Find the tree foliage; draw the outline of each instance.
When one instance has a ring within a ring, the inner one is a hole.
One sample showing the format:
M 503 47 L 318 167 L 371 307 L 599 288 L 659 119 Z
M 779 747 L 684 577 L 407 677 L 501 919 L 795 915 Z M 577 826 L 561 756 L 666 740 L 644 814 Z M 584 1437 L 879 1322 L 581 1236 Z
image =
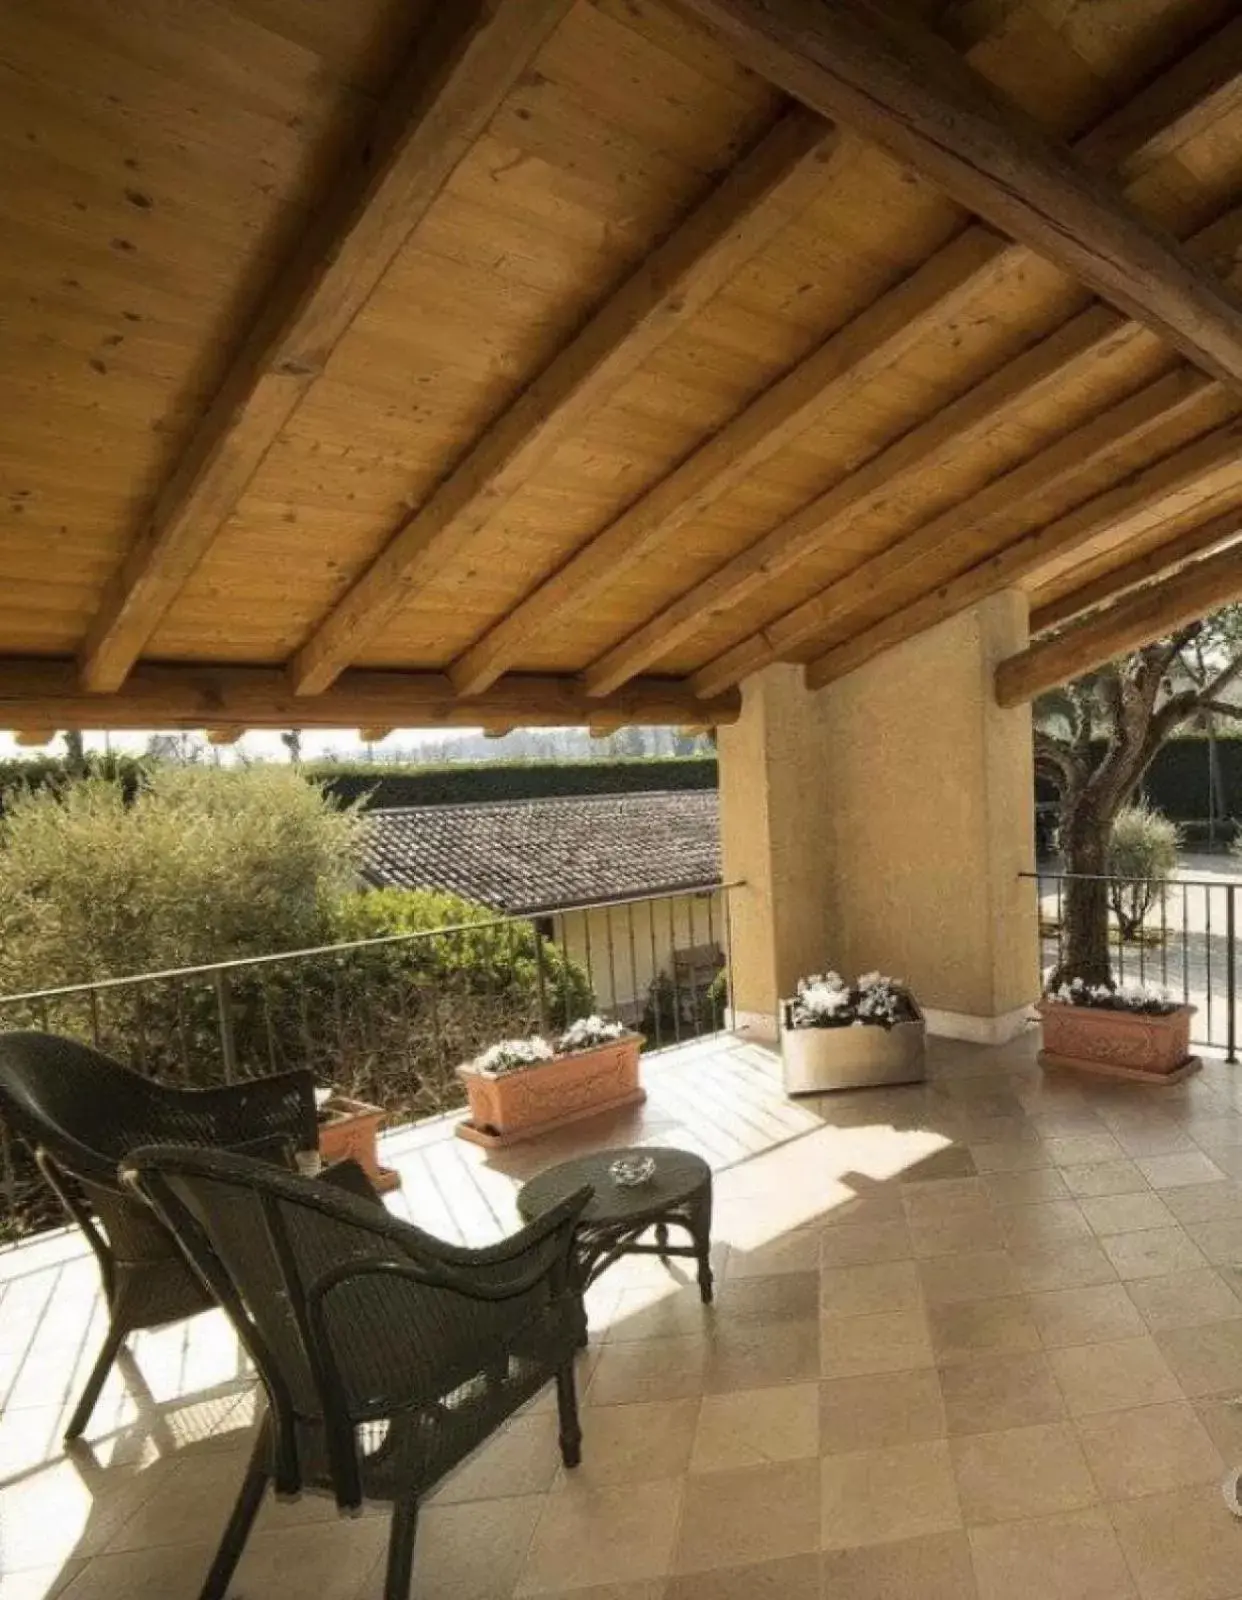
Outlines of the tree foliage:
M 1110 877 L 1109 902 L 1122 939 L 1132 941 L 1140 937 L 1145 921 L 1153 909 L 1164 902 L 1165 886 L 1177 867 L 1181 833 L 1176 824 L 1143 802 L 1121 808 L 1113 824 L 1108 844 L 1107 869 Z

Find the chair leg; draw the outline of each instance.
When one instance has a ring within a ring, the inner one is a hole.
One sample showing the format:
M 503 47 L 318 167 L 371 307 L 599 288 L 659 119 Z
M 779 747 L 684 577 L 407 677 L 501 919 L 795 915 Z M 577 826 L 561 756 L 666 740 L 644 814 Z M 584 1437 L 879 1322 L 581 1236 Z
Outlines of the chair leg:
M 200 1600 L 226 1600 L 227 1591 L 269 1484 L 266 1441 L 261 1436 L 249 1464 L 227 1526 L 200 1594 Z
M 415 1537 L 417 1529 L 418 1505 L 416 1500 L 394 1502 L 388 1550 L 384 1600 L 409 1600 L 412 1580 Z
M 579 1421 L 574 1368 L 572 1362 L 559 1369 L 556 1375 L 559 1417 L 559 1440 L 563 1464 L 568 1469 L 576 1468 L 581 1462 L 581 1430 Z
M 106 1379 L 126 1336 L 127 1330 L 124 1324 L 113 1321 L 110 1325 L 100 1352 L 64 1434 L 65 1442 L 77 1439 L 85 1430 Z

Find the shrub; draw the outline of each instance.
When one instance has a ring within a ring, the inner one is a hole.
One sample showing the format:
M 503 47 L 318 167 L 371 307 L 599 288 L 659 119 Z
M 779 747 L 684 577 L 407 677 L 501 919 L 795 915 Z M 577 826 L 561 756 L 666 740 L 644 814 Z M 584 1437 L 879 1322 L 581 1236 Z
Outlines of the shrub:
M 1109 901 L 1123 940 L 1134 940 L 1140 937 L 1145 919 L 1154 907 L 1163 903 L 1167 883 L 1176 869 L 1181 838 L 1178 826 L 1144 802 L 1121 809 L 1114 822 L 1108 848 L 1107 871 L 1112 878 L 1132 881 L 1109 884 Z

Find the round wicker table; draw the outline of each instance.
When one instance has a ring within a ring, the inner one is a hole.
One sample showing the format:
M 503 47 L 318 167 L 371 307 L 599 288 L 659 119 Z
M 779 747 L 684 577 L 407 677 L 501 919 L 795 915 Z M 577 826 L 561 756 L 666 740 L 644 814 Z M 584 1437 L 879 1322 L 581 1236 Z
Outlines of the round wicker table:
M 582 1214 L 575 1241 L 578 1274 L 583 1290 L 621 1256 L 652 1253 L 667 1261 L 671 1257 L 695 1258 L 700 1295 L 705 1305 L 713 1299 L 713 1278 L 710 1261 L 712 1178 L 709 1165 L 692 1153 L 663 1147 L 610 1149 L 555 1166 L 524 1185 L 517 1198 L 519 1213 L 530 1222 L 587 1183 L 596 1191 Z M 608 1169 L 620 1157 L 651 1156 L 656 1162 L 652 1179 L 637 1187 L 618 1186 Z M 670 1244 L 669 1227 L 682 1228 L 691 1240 L 688 1244 Z M 654 1240 L 645 1239 L 654 1229 Z

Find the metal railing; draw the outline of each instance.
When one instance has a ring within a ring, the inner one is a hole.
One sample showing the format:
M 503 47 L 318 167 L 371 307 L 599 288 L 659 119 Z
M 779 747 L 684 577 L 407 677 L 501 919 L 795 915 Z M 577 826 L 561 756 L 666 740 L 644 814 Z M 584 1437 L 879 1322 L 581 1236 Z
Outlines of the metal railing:
M 508 916 L 200 966 L 114 978 L 0 997 L 0 1031 L 31 1028 L 74 1036 L 163 1082 L 201 1086 L 297 1067 L 309 1068 L 324 1087 L 381 1104 L 395 1123 L 438 1114 L 464 1103 L 456 1067 L 499 1039 L 538 1031 L 553 1037 L 578 1018 L 596 1011 L 619 1018 L 646 1035 L 646 1050 L 660 1049 L 724 1029 L 730 984 L 730 884 L 544 911 L 536 916 Z M 44 1220 L 31 1164 L 0 1128 L 0 1239 L 13 1236 L 33 1219 Z
M 1238 893 L 1242 883 L 1206 878 L 1164 880 L 1097 876 L 1041 870 L 1021 875 L 1035 883 L 1039 907 L 1042 970 L 1045 981 L 1058 966 L 1064 951 L 1064 912 L 1067 885 L 1074 880 L 1105 883 L 1109 902 L 1109 947 L 1114 979 L 1123 984 L 1132 982 L 1152 984 L 1168 990 L 1174 998 L 1198 1007 L 1192 1022 L 1192 1043 L 1224 1050 L 1229 1061 L 1235 1061 L 1242 1028 L 1238 990 Z

